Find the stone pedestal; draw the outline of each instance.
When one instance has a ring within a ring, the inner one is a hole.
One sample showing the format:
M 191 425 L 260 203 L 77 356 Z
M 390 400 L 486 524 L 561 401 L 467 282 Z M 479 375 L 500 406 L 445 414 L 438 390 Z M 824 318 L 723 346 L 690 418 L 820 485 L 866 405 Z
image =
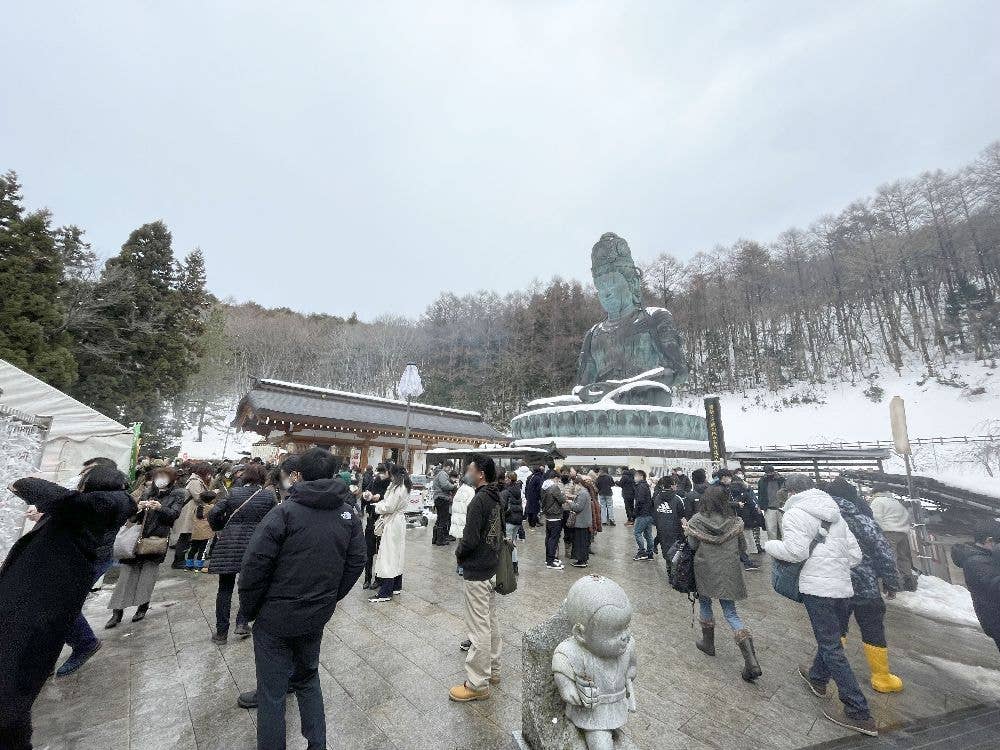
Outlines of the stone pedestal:
M 553 652 L 560 642 L 570 636 L 571 626 L 561 607 L 551 618 L 526 632 L 523 639 L 522 733 L 515 733 L 515 739 L 521 747 L 526 747 L 532 750 L 586 750 L 586 743 L 580 731 L 566 719 L 564 712 L 564 704 L 553 681 L 552 668 Z M 614 750 L 641 750 L 622 732 L 617 732 L 614 741 Z

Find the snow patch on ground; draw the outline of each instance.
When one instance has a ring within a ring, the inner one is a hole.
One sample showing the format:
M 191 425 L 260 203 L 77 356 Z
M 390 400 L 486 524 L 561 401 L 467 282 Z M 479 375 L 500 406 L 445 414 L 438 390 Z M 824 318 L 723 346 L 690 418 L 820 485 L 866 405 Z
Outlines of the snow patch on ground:
M 938 657 L 922 655 L 920 659 L 932 665 L 942 671 L 967 683 L 984 695 L 996 699 L 1000 698 L 1000 670 L 990 669 L 985 667 L 954 662 Z
M 896 598 L 887 602 L 888 606 L 899 606 L 918 614 L 937 620 L 950 622 L 979 629 L 980 625 L 974 610 L 970 593 L 966 588 L 952 584 L 933 576 L 923 575 L 918 578 L 918 588 L 916 592 L 899 592 Z

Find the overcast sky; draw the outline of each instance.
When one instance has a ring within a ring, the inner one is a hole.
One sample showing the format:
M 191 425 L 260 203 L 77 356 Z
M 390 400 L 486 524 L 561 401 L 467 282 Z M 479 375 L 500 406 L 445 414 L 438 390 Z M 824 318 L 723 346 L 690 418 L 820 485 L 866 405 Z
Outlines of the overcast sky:
M 514 289 L 553 275 L 588 277 L 590 248 L 604 230 L 626 236 L 638 261 L 668 250 L 683 258 L 742 237 L 768 241 L 790 225 L 805 226 L 892 179 L 965 164 L 1000 133 L 1000 2 L 890 2 L 439 2 L 377 3 L 209 1 L 34 2 L 8 3 L 3 12 L 5 73 L 0 118 L 0 168 L 19 172 L 28 206 L 48 205 L 58 223 L 78 223 L 103 257 L 116 252 L 132 228 L 162 218 L 172 230 L 178 254 L 200 245 L 207 257 L 210 289 L 219 296 L 370 319 L 384 312 L 419 314 L 442 290 Z

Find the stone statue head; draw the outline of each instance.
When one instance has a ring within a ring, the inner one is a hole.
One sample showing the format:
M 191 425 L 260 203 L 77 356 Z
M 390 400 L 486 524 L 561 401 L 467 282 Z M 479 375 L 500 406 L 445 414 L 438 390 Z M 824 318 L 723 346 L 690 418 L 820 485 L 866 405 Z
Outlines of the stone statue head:
M 573 637 L 582 643 L 591 653 L 604 658 L 618 657 L 624 654 L 631 638 L 629 629 L 632 613 L 632 607 L 623 589 L 612 580 L 600 575 L 589 575 L 578 580 L 570 589 L 564 604 L 564 610 L 571 625 Z
M 610 232 L 602 235 L 598 242 L 592 247 L 592 275 L 601 305 L 612 318 L 616 318 L 642 305 L 641 275 L 633 261 L 630 249 L 626 240 Z

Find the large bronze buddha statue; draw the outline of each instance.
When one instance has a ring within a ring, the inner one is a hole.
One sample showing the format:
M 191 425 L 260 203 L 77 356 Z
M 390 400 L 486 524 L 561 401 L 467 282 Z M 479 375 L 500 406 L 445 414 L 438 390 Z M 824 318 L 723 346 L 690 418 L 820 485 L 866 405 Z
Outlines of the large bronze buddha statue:
M 613 233 L 605 233 L 592 249 L 592 274 L 600 302 L 608 316 L 587 331 L 580 353 L 573 394 L 531 401 L 525 411 L 513 418 L 511 425 L 514 439 L 550 440 L 556 437 L 671 439 L 704 441 L 707 435 L 704 417 L 671 407 L 673 387 L 685 382 L 688 374 L 679 334 L 667 309 L 643 306 L 640 273 L 633 261 L 627 242 Z
M 585 336 L 578 363 L 577 382 L 573 392 L 583 402 L 588 403 L 606 398 L 617 403 L 667 406 L 671 404 L 671 387 L 686 382 L 687 370 L 681 347 L 681 340 L 669 312 L 662 308 L 647 308 L 642 305 L 641 275 L 634 264 L 627 241 L 613 233 L 605 233 L 592 249 L 592 275 L 601 305 L 607 313 L 606 319 L 593 326 Z
M 671 404 L 672 386 L 686 382 L 687 369 L 681 348 L 681 340 L 669 312 L 662 308 L 648 308 L 642 305 L 641 276 L 633 261 L 627 241 L 611 232 L 604 234 L 592 249 L 592 275 L 600 302 L 607 314 L 606 318 L 592 327 L 585 336 L 578 361 L 576 382 L 571 395 L 531 401 L 529 408 L 609 401 L 617 404 L 667 406 Z

